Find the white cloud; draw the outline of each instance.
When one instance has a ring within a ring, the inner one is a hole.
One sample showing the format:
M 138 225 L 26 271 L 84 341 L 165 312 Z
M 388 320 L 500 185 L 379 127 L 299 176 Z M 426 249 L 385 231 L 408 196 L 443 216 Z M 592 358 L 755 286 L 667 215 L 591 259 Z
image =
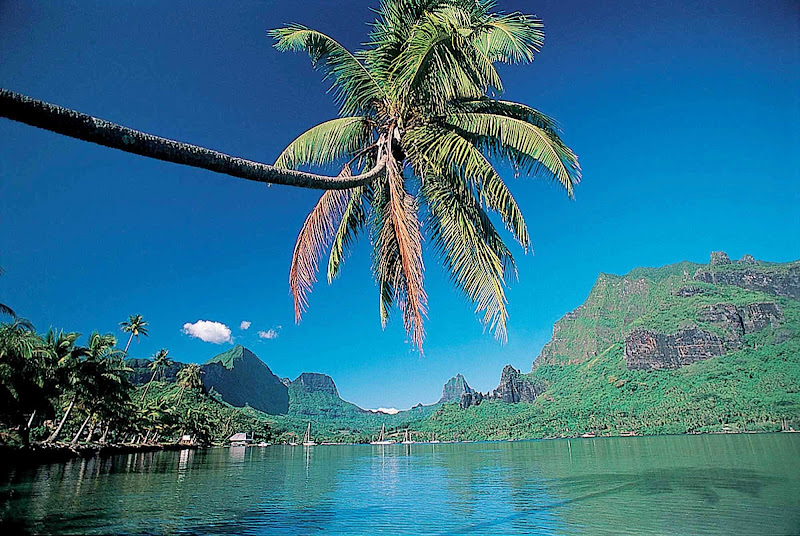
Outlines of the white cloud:
M 258 331 L 258 336 L 262 339 L 266 339 L 270 340 L 278 338 L 280 326 L 278 329 L 271 329 L 264 331 Z
M 398 413 L 402 410 L 400 410 L 396 408 L 386 408 L 380 407 L 382 408 L 373 409 L 369 409 L 370 412 L 377 413 L 382 413 L 390 415 L 393 415 Z
M 231 329 L 226 325 L 219 322 L 204 320 L 199 320 L 194 323 L 185 323 L 183 327 L 183 332 L 191 337 L 200 339 L 202 341 L 216 344 L 229 343 L 233 342 L 231 335 Z
M 252 323 L 249 321 L 242 321 L 239 326 L 240 330 L 248 330 Z

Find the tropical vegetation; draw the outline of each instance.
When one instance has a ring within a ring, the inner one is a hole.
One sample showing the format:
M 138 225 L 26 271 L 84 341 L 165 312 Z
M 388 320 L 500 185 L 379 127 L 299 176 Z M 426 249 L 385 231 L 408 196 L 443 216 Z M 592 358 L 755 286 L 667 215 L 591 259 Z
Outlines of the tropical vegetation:
M 143 319 L 142 315 L 130 315 L 128 319 L 120 323 L 120 327 L 123 332 L 130 334 L 124 350 L 125 354 L 127 354 L 131 343 L 134 337 L 139 341 L 139 336 L 149 336 L 147 328 L 148 322 Z
M 294 139 L 278 157 L 274 166 L 291 170 L 314 165 L 334 170 L 345 178 L 385 161 L 385 174 L 354 189 L 325 191 L 304 222 L 295 245 L 290 272 L 290 283 L 297 321 L 308 307 L 308 293 L 315 282 L 322 255 L 328 250 L 327 281 L 336 278 L 349 249 L 360 235 L 367 236 L 372 248 L 372 270 L 379 289 L 379 313 L 384 326 L 396 306 L 412 343 L 422 351 L 427 298 L 423 283 L 423 241 L 430 242 L 455 286 L 473 303 L 483 322 L 500 340 L 505 339 L 508 314 L 505 285 L 515 272 L 513 255 L 491 217 L 496 216 L 526 252 L 531 241 L 522 212 L 500 172 L 504 165 L 517 174 L 553 179 L 570 197 L 581 173 L 576 155 L 561 140 L 557 122 L 533 107 L 499 98 L 504 88 L 496 65 L 531 63 L 544 42 L 543 23 L 529 14 L 496 12 L 494 0 L 383 0 L 365 48 L 352 53 L 328 35 L 295 23 L 269 32 L 279 50 L 306 51 L 329 83 L 340 109 L 340 117 L 318 124 Z
M 138 385 L 132 382 L 134 371 L 128 364 L 139 360 L 125 359 L 125 351 L 117 348 L 117 338 L 112 334 L 91 333 L 83 345 L 79 333 L 52 329 L 40 335 L 26 319 L 16 318 L 10 323 L 0 323 L 0 445 L 25 445 L 33 443 L 78 447 L 85 444 L 102 445 L 113 443 L 135 444 L 174 443 L 185 434 L 200 443 L 222 442 L 234 431 L 246 429 L 258 439 L 270 439 L 273 433 L 266 416 L 255 410 L 236 408 L 208 394 L 203 387 L 200 367 L 195 364 L 181 364 L 174 381 L 164 377 L 164 370 L 174 365 L 166 349 L 159 350 L 148 363 L 149 380 Z M 140 322 L 139 333 L 144 334 Z

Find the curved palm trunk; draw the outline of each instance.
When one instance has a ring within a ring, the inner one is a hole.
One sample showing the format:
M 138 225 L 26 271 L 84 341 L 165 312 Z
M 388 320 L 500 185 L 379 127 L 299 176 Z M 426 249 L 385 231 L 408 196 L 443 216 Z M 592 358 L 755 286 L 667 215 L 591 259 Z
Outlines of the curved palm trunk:
M 291 170 L 280 169 L 273 166 L 232 156 L 217 151 L 156 136 L 72 110 L 0 88 L 0 116 L 16 121 L 71 137 L 127 152 L 160 160 L 204 169 L 236 177 L 258 182 L 316 189 L 331 190 L 347 189 L 367 184 L 384 173 L 386 163 L 385 159 L 380 160 L 374 168 L 362 174 L 349 177 L 331 177 Z
M 147 384 L 145 389 L 141 397 L 140 402 L 144 401 L 146 394 L 158 371 L 159 370 L 155 369 L 151 378 Z
M 105 443 L 110 429 L 110 423 L 108 423 L 105 428 L 103 434 L 100 439 L 99 441 L 102 445 L 103 444 Z
M 60 433 L 76 402 L 77 396 L 76 394 L 71 401 L 68 407 L 57 428 L 45 442 L 53 442 L 58 437 Z
M 94 434 L 96 428 L 99 423 L 99 419 L 94 419 L 91 424 L 89 430 L 87 434 L 86 441 L 87 443 L 91 443 L 91 440 Z
M 84 429 L 92 415 L 89 413 L 76 434 L 73 438 L 71 442 L 72 445 L 74 445 L 78 442 L 79 438 L 82 434 Z
M 134 334 L 132 332 L 131 334 L 124 350 L 124 353 L 127 355 L 128 350 L 133 338 Z

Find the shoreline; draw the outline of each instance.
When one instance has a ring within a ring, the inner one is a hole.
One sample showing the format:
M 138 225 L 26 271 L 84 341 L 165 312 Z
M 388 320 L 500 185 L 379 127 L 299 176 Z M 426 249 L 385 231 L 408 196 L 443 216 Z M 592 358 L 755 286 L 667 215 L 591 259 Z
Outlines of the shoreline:
M 141 453 L 163 451 L 175 451 L 187 449 L 193 450 L 200 447 L 175 444 L 145 444 L 141 445 L 131 444 L 92 444 L 72 445 L 60 443 L 52 445 L 35 444 L 25 447 L 0 446 L 0 467 L 15 465 L 40 465 L 54 463 L 61 463 L 80 458 L 106 457 L 125 454 Z
M 117 455 L 166 451 L 194 450 L 217 447 L 226 448 L 230 445 L 183 445 L 170 443 L 168 444 L 146 444 L 142 445 L 128 444 L 91 444 L 77 445 L 61 444 L 51 445 L 35 444 L 25 447 L 0 446 L 0 468 L 23 465 L 44 465 L 54 463 L 62 463 L 79 458 L 108 457 Z M 717 431 L 698 433 L 672 434 L 601 435 L 590 437 L 551 437 L 529 438 L 472 440 L 460 441 L 443 441 L 439 443 L 421 442 L 414 442 L 413 445 L 446 445 L 480 443 L 493 443 L 539 441 L 590 439 L 625 438 L 636 437 L 636 438 L 677 436 L 767 434 L 799 433 L 795 430 L 785 431 L 751 431 L 723 432 Z M 314 446 L 370 445 L 368 443 L 328 443 Z M 288 447 L 288 444 L 274 443 L 269 447 Z M 266 448 L 266 446 L 248 445 L 248 448 Z M 411 446 L 398 443 L 388 446 Z

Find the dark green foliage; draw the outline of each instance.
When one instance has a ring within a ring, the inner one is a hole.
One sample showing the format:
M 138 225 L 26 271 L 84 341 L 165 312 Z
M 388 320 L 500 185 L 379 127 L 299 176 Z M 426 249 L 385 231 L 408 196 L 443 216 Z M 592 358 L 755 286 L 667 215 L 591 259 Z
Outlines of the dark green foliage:
M 233 348 L 209 360 L 202 366 L 204 386 L 209 389 L 213 388 L 231 405 L 239 407 L 247 405 L 270 414 L 285 414 L 289 408 L 289 399 L 288 388 L 271 371 L 268 366 L 249 350 L 238 345 Z

